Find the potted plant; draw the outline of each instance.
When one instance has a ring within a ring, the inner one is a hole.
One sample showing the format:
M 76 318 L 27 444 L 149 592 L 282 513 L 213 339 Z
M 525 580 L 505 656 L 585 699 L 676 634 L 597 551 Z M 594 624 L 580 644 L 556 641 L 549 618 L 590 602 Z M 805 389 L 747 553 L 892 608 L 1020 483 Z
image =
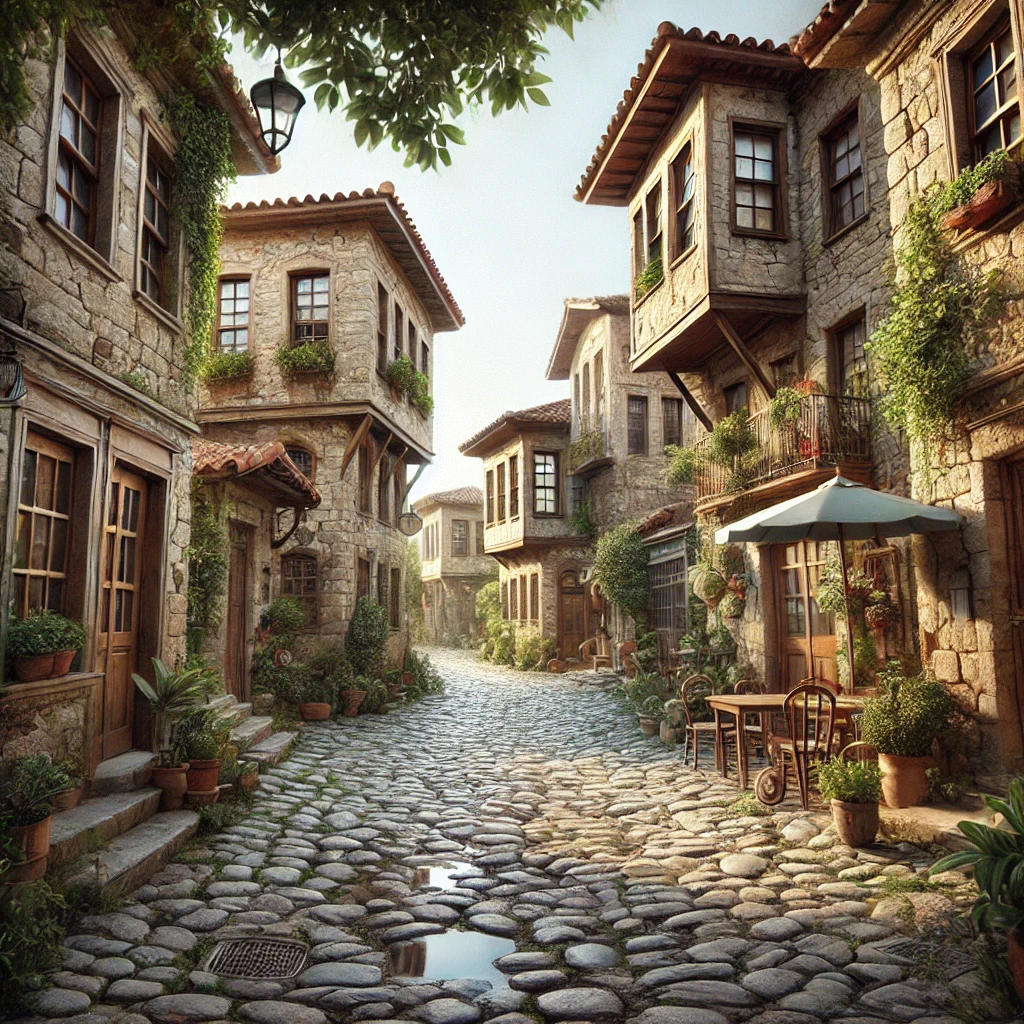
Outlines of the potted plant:
M 371 681 L 367 687 L 366 695 L 361 704 L 360 711 L 364 713 L 386 713 L 386 705 L 388 701 L 388 687 L 380 678 Z
M 58 762 L 58 766 L 68 777 L 68 787 L 57 795 L 54 799 L 54 811 L 59 812 L 72 809 L 80 803 L 84 795 L 87 781 L 81 759 L 77 754 L 69 754 Z
M 851 847 L 862 847 L 871 844 L 876 836 L 879 824 L 878 802 L 881 796 L 881 772 L 878 764 L 873 761 L 844 760 L 835 756 L 817 767 L 818 783 L 822 799 L 830 801 L 833 819 L 838 833 L 843 843 Z
M 700 562 L 690 571 L 690 585 L 697 598 L 710 607 L 714 607 L 726 592 L 728 585 L 725 576 L 712 564 L 705 562 Z
M 936 873 L 968 867 L 973 868 L 974 878 L 980 892 L 972 908 L 972 918 L 976 927 L 986 930 L 998 929 L 1007 933 L 1009 968 L 1018 998 L 1024 1000 L 1024 780 L 1018 777 L 1010 782 L 1007 801 L 990 796 L 984 799 L 989 808 L 1004 819 L 998 828 L 971 821 L 961 821 L 957 827 L 973 848 L 953 853 L 935 863 L 930 872 Z
M 661 723 L 665 715 L 664 703 L 660 697 L 654 694 L 646 698 L 637 710 L 638 722 L 642 733 L 647 736 L 653 736 L 659 732 Z
M 163 812 L 182 808 L 187 787 L 186 775 L 189 765 L 178 761 L 175 756 L 175 730 L 178 722 L 201 703 L 206 694 L 207 675 L 204 669 L 195 668 L 178 672 L 173 671 L 158 658 L 152 658 L 155 681 L 151 684 L 139 674 L 133 672 L 133 680 L 150 705 L 154 721 L 154 744 L 159 757 L 158 765 L 154 767 L 152 781 L 162 792 L 160 808 Z
M 233 786 L 236 796 L 249 796 L 258 784 L 258 764 L 253 761 L 239 761 L 237 755 L 237 749 L 230 745 L 225 751 L 218 777 L 220 787 Z
M 944 204 L 948 209 L 940 221 L 942 229 L 963 231 L 980 227 L 1014 204 L 1018 198 L 1019 167 L 1005 150 L 998 150 L 948 184 L 943 195 Z
M 339 694 L 343 702 L 343 716 L 348 717 L 355 717 L 364 701 L 373 682 L 364 676 L 356 676 L 351 687 L 340 690 Z
M 319 721 L 330 718 L 335 687 L 329 679 L 318 678 L 309 673 L 299 672 L 294 690 L 299 717 L 306 721 Z
M 175 745 L 177 760 L 188 765 L 186 778 L 189 800 L 193 803 L 193 794 L 217 793 L 219 773 L 231 729 L 214 708 L 202 706 L 186 714 L 177 725 L 175 736 Z M 210 803 L 217 802 L 215 797 Z
M 4 881 L 33 881 L 42 877 L 46 869 L 50 846 L 50 828 L 54 801 L 58 795 L 69 788 L 71 780 L 61 767 L 53 763 L 46 754 L 0 760 L 0 819 L 8 823 L 15 848 L 21 853 L 21 859 L 4 874 Z
M 877 748 L 882 776 L 882 790 L 887 806 L 894 808 L 916 806 L 928 796 L 927 769 L 933 765 L 932 748 L 935 741 L 948 728 L 958 706 L 942 683 L 919 676 L 905 677 L 899 662 L 894 660 L 876 676 L 878 696 L 865 699 L 862 721 L 863 739 Z
M 401 699 L 404 688 L 412 683 L 412 673 L 404 673 L 399 670 L 392 670 L 384 674 L 383 681 L 387 689 L 388 700 L 393 702 Z M 409 683 L 404 682 L 407 674 L 409 678 Z
M 51 611 L 32 612 L 26 619 L 12 621 L 8 630 L 6 651 L 12 660 L 15 676 L 22 682 L 31 682 L 67 674 L 76 652 L 85 644 L 86 632 L 83 626 Z
M 405 355 L 401 355 L 387 365 L 384 375 L 396 399 L 411 391 L 416 373 L 416 369 L 410 358 Z

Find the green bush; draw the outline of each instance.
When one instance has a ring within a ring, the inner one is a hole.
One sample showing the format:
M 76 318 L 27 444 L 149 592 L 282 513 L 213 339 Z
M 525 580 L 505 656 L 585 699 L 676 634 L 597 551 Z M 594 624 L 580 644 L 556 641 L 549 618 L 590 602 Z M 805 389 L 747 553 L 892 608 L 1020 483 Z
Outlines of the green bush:
M 87 633 L 84 626 L 51 611 L 45 610 L 31 613 L 23 620 L 12 620 L 8 629 L 6 652 L 11 657 L 40 655 L 69 650 L 77 650 L 84 646 Z
M 877 761 L 845 761 L 841 758 L 835 757 L 817 767 L 819 788 L 823 800 L 828 801 L 833 799 L 850 803 L 877 803 L 881 796 L 881 772 Z
M 665 447 L 665 453 L 670 460 L 666 476 L 668 484 L 675 486 L 693 485 L 696 481 L 697 463 L 697 450 L 693 447 L 682 447 L 670 445 Z
M 210 356 L 203 368 L 202 379 L 209 383 L 233 380 L 251 375 L 254 368 L 254 359 L 250 351 L 241 352 L 218 352 Z
M 880 754 L 915 757 L 930 756 L 934 741 L 948 729 L 958 710 L 958 705 L 942 683 L 919 676 L 905 678 L 898 662 L 890 661 L 886 670 L 877 673 L 876 682 L 878 696 L 865 699 L 862 723 L 864 740 L 875 745 Z
M 382 672 L 389 631 L 386 609 L 366 595 L 358 599 L 346 633 L 345 650 L 347 659 L 357 675 L 375 675 Z
M 174 734 L 175 750 L 175 760 L 180 763 L 196 760 L 212 760 L 222 757 L 229 739 L 230 727 L 218 714 L 216 710 L 207 706 L 202 706 L 187 714 L 178 723 Z
M 360 713 L 375 713 L 382 712 L 388 700 L 387 686 L 382 679 L 364 680 L 364 685 L 358 688 L 365 688 L 366 695 L 360 708 Z
M 64 919 L 67 911 L 67 905 L 62 895 L 43 880 L 32 883 L 0 887 L 0 985 L 4 994 L 2 1002 L 5 1010 L 21 1009 L 26 993 L 45 986 L 47 973 L 59 966 L 61 945 L 65 935 Z
M 641 272 L 636 278 L 634 284 L 635 299 L 638 301 L 644 296 L 663 279 L 664 275 L 662 258 L 658 256 L 649 261 Z
M 780 387 L 773 398 L 769 401 L 768 410 L 769 421 L 772 426 L 778 428 L 784 425 L 797 423 L 801 417 L 805 395 L 793 387 Z
M 227 585 L 229 550 L 228 522 L 229 504 L 216 498 L 214 492 L 198 478 L 194 478 L 191 487 L 191 529 L 189 546 L 186 553 L 189 570 L 187 601 L 188 651 L 190 656 L 196 656 L 201 652 L 205 638 L 220 625 L 222 602 Z
M 412 389 L 416 372 L 414 364 L 408 356 L 403 355 L 388 364 L 385 370 L 385 377 L 391 386 L 402 393 L 410 393 Z
M 318 341 L 303 343 L 295 346 L 278 349 L 275 355 L 275 361 L 282 372 L 288 375 L 311 373 L 331 373 L 335 368 L 335 353 L 328 342 Z
M 411 650 L 406 655 L 405 670 L 413 675 L 412 685 L 408 689 L 406 693 L 406 700 L 414 701 L 426 696 L 443 693 L 445 688 L 443 679 L 426 654 L 419 654 Z
M 514 651 L 514 667 L 521 671 L 541 671 L 546 670 L 547 664 L 555 655 L 555 644 L 552 638 L 543 636 L 536 627 L 526 626 L 520 626 L 515 630 Z
M 53 801 L 57 796 L 71 787 L 72 781 L 64 769 L 51 761 L 47 754 L 11 758 L 0 761 L 0 820 L 14 827 L 22 827 L 44 820 L 52 813 Z
M 509 622 L 505 622 L 502 628 L 493 639 L 493 653 L 490 660 L 496 664 L 511 666 L 515 666 L 515 626 Z
M 289 636 L 304 626 L 306 622 L 306 616 L 302 607 L 294 597 L 283 597 L 275 600 L 262 611 L 261 620 L 262 626 L 274 636 Z
M 604 597 L 638 622 L 644 621 L 648 602 L 647 566 L 649 553 L 642 541 L 635 522 L 625 522 L 613 528 L 598 539 L 595 553 L 594 577 Z
M 414 376 L 409 392 L 411 405 L 428 417 L 434 410 L 434 400 L 429 391 L 429 378 L 421 372 L 417 371 Z
M 573 512 L 570 518 L 571 525 L 576 534 L 587 538 L 592 541 L 597 539 L 599 532 L 599 525 L 596 519 L 592 500 L 587 497 Z
M 734 467 L 736 460 L 742 461 L 743 457 L 754 451 L 758 445 L 757 435 L 750 423 L 747 409 L 743 408 L 718 421 L 711 434 L 708 449 L 709 457 L 718 464 L 730 469 Z

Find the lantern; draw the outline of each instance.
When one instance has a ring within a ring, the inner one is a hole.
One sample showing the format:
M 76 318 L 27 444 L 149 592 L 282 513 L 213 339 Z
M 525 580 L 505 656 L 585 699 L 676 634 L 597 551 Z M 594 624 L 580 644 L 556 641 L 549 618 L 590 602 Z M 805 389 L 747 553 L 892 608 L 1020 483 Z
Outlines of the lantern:
M 250 98 L 260 123 L 260 136 L 274 155 L 278 154 L 289 144 L 297 115 L 306 101 L 300 90 L 287 81 L 279 59 L 275 66 L 273 77 L 259 81 L 251 89 Z

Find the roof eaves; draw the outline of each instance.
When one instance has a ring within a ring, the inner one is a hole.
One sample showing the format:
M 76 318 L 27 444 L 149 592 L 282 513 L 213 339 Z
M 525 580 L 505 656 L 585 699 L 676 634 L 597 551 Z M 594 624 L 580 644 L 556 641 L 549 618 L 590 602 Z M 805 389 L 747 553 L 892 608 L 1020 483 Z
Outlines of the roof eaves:
M 614 295 L 579 299 L 570 297 L 564 301 L 563 316 L 546 371 L 546 378 L 550 380 L 568 379 L 575 350 L 580 337 L 587 326 L 595 317 L 605 314 L 618 315 L 629 315 L 629 295 Z

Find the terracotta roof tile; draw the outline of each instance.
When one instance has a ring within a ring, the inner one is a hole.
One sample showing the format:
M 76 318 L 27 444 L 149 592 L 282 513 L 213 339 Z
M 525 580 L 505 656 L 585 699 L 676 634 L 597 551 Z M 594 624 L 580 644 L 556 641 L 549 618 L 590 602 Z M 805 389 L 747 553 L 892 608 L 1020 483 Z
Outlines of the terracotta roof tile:
M 320 504 L 321 499 L 319 493 L 313 484 L 298 468 L 287 455 L 283 443 L 276 441 L 253 444 L 216 442 L 206 438 L 194 438 L 192 442 L 193 474 L 201 477 L 229 473 L 233 476 L 241 476 L 253 472 L 263 472 L 304 497 L 306 505 L 310 507 Z
M 571 422 L 571 402 L 568 398 L 516 411 L 507 411 L 464 443 L 459 446 L 460 452 L 464 452 L 505 423 L 543 423 L 568 426 Z
M 473 486 L 468 486 L 445 491 L 432 493 L 424 496 L 416 501 L 413 506 L 415 510 L 435 505 L 449 504 L 462 505 L 474 505 L 483 506 L 483 494 L 480 488 Z
M 693 501 L 687 500 L 663 507 L 651 513 L 638 525 L 637 532 L 643 537 L 648 537 L 664 529 L 674 526 L 685 525 L 693 521 Z
M 790 47 L 795 54 L 803 59 L 809 59 L 827 43 L 829 39 L 842 25 L 846 17 L 860 0 L 827 0 L 814 19 L 801 33 L 790 40 Z

